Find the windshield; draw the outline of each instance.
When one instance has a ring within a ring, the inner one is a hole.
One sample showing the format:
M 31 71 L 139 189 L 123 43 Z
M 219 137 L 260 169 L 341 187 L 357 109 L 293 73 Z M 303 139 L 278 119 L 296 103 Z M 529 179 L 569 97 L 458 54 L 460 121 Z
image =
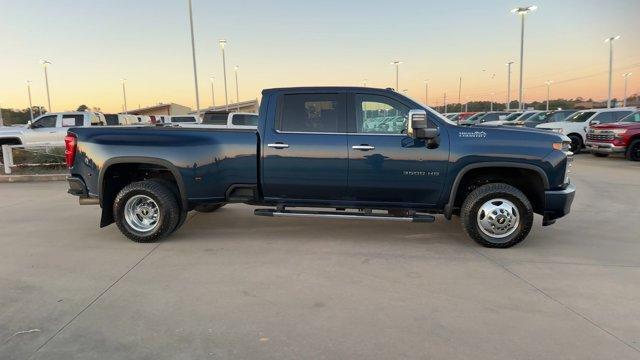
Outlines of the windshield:
M 633 113 L 619 120 L 618 122 L 640 122 L 640 111 Z
M 572 122 L 584 122 L 590 118 L 595 112 L 589 111 L 586 111 L 582 112 L 578 112 L 572 115 L 565 119 L 565 121 Z
M 512 113 L 505 118 L 504 121 L 512 121 L 519 117 L 519 116 L 523 114 L 519 112 L 515 112 L 517 113 Z

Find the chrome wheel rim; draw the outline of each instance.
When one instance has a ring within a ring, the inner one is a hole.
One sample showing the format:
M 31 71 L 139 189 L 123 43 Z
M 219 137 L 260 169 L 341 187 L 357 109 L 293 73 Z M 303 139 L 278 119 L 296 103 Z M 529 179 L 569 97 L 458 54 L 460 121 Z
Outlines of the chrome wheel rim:
M 477 220 L 479 228 L 485 235 L 498 239 L 507 237 L 516 231 L 519 221 L 519 216 L 517 207 L 510 201 L 502 198 L 498 198 L 487 201 L 478 209 Z
M 136 231 L 143 233 L 147 233 L 153 231 L 158 226 L 159 214 L 159 208 L 156 202 L 146 195 L 136 195 L 127 200 L 125 205 L 124 212 L 125 219 L 128 225 Z

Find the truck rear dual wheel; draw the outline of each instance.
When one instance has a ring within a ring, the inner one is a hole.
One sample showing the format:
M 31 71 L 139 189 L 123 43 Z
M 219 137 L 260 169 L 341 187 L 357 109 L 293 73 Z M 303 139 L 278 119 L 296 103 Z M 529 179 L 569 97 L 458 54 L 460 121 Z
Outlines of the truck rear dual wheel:
M 531 229 L 533 222 L 533 210 L 531 204 L 525 195 L 518 189 L 510 185 L 502 183 L 491 183 L 479 187 L 471 192 L 464 201 L 460 214 L 464 230 L 471 238 L 482 246 L 494 248 L 507 248 L 515 245 L 525 239 Z
M 154 242 L 171 233 L 175 230 L 181 217 L 177 199 L 173 191 L 166 185 L 158 181 L 148 180 L 128 184 L 118 194 L 113 205 L 113 211 L 116 224 L 122 233 L 131 240 L 143 243 Z

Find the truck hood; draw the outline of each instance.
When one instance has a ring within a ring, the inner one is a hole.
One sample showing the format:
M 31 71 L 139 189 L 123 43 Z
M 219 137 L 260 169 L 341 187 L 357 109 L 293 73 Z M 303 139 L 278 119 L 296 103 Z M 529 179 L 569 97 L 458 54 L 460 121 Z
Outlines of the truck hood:
M 461 132 L 496 132 L 506 134 L 512 134 L 515 136 L 525 136 L 528 134 L 539 134 L 544 137 L 548 137 L 551 142 L 555 141 L 570 140 L 566 136 L 543 129 L 539 128 L 534 128 L 511 126 L 501 125 L 493 126 L 473 125 L 475 126 L 463 127 L 459 127 Z
M 640 129 L 640 123 L 636 122 L 615 122 L 617 123 L 613 123 L 594 125 L 590 127 L 595 130 L 610 129 Z
M 571 125 L 569 124 L 581 124 L 583 123 L 579 123 L 559 122 L 550 122 L 548 123 L 544 123 L 537 126 L 535 127 L 540 128 L 548 129 L 561 128 L 565 128 L 569 126 Z

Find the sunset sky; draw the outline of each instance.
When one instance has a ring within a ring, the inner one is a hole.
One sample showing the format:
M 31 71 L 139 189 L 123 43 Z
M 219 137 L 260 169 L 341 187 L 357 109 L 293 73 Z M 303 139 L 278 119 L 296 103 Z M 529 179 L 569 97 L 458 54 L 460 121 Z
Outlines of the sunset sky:
M 210 75 L 215 76 L 216 104 L 224 103 L 221 56 L 217 39 L 228 38 L 227 55 L 229 102 L 235 101 L 233 66 L 239 65 L 240 100 L 257 99 L 262 88 L 301 85 L 362 85 L 364 79 L 372 87 L 394 87 L 395 73 L 390 61 L 398 59 L 404 62 L 400 67 L 400 90 L 407 89 L 410 96 L 424 101 L 424 79 L 429 79 L 429 105 L 441 104 L 445 91 L 449 102 L 457 102 L 459 77 L 462 76 L 462 101 L 494 98 L 497 103 L 506 99 L 506 61 L 515 61 L 512 73 L 512 99 L 517 99 L 520 18 L 508 11 L 515 6 L 538 5 L 538 10 L 526 17 L 525 50 L 525 101 L 542 100 L 546 95 L 545 80 L 553 80 L 550 97 L 606 99 L 609 46 L 602 41 L 611 35 L 622 35 L 615 43 L 614 76 L 614 97 L 623 97 L 623 72 L 634 72 L 629 79 L 629 94 L 640 92 L 640 1 L 542 0 L 529 3 L 510 1 L 429 1 L 325 0 L 221 1 L 193 0 L 194 24 L 201 107 L 211 106 Z M 0 0 L 0 101 L 3 108 L 27 108 L 28 102 L 25 81 L 32 80 L 33 103 L 47 106 L 41 59 L 50 60 L 49 76 L 53 111 L 73 110 L 82 103 L 108 112 L 116 112 L 122 109 L 121 78 L 127 78 L 128 109 L 164 102 L 173 102 L 195 108 L 187 0 L 22 0 Z

